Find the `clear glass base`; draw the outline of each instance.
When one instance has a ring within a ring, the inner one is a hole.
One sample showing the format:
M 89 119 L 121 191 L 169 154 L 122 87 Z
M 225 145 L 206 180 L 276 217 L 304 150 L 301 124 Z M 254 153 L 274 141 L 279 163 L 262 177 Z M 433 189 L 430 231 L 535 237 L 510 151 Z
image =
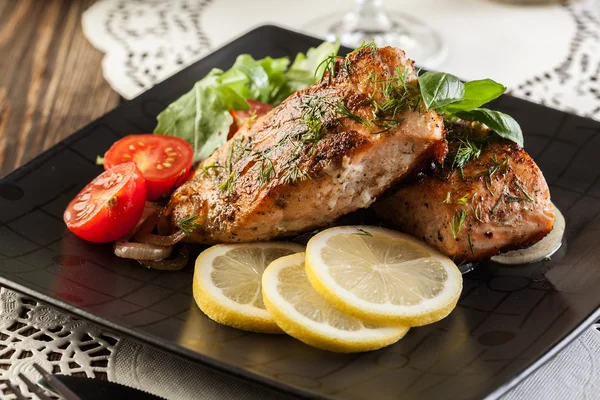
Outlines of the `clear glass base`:
M 479 264 L 479 262 L 472 262 L 470 263 L 463 263 L 459 265 L 458 264 L 458 268 L 463 275 L 475 269 Z
M 370 13 L 363 10 L 350 12 L 340 18 L 340 13 L 329 14 L 312 21 L 302 28 L 306 32 L 333 42 L 338 38 L 343 45 L 352 48 L 356 48 L 364 42 L 374 41 L 379 46 L 391 46 L 403 49 L 412 60 L 419 66 L 431 69 L 439 65 L 445 58 L 447 54 L 445 46 L 439 34 L 427 25 L 411 16 L 402 13 L 381 11 Z

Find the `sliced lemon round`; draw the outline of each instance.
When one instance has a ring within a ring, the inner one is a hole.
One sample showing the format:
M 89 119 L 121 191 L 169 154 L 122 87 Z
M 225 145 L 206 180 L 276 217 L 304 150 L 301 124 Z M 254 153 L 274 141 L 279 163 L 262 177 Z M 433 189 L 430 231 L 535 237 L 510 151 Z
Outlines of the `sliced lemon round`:
M 304 252 L 280 258 L 271 263 L 263 275 L 263 299 L 267 309 L 279 326 L 289 335 L 314 347 L 337 352 L 360 352 L 378 349 L 394 343 L 406 334 L 408 327 L 401 326 L 385 327 L 366 323 L 341 311 L 329 303 L 314 290 L 307 277 L 304 264 Z
M 383 228 L 367 226 L 345 226 L 331 228 L 317 234 L 308 242 L 306 254 L 306 268 L 308 277 L 316 291 L 341 310 L 369 322 L 377 324 L 402 324 L 410 326 L 419 326 L 435 322 L 445 317 L 454 309 L 462 289 L 462 274 L 452 261 L 423 242 L 411 236 Z
M 222 324 L 249 331 L 265 333 L 283 333 L 268 313 L 263 302 L 261 286 L 261 278 L 266 267 L 274 260 L 284 256 L 304 251 L 304 247 L 295 243 L 272 242 L 264 243 L 240 244 L 224 244 L 211 247 L 202 252 L 196 260 L 193 282 L 193 295 L 197 304 L 204 313 L 213 320 Z

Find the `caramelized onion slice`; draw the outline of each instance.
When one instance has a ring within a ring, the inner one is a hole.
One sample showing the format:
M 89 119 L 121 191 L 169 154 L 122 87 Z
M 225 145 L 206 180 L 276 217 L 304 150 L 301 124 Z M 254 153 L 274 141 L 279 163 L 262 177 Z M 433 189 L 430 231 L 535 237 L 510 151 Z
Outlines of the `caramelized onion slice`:
M 175 233 L 167 236 L 156 235 L 151 233 L 140 232 L 135 235 L 134 239 L 139 242 L 159 246 L 171 246 L 177 243 L 183 239 L 188 235 L 180 230 Z
M 173 248 L 172 246 L 166 247 L 153 245 L 142 243 L 136 243 L 124 241 L 115 242 L 114 254 L 119 257 L 138 260 L 151 261 L 167 258 L 171 255 Z
M 150 269 L 163 270 L 169 270 L 173 271 L 182 269 L 186 266 L 189 260 L 189 250 L 186 244 L 179 244 L 178 247 L 178 251 L 176 257 L 172 259 L 164 259 L 156 261 L 140 261 L 143 265 Z
M 564 217 L 557 207 L 553 204 L 555 213 L 555 219 L 552 231 L 540 241 L 527 248 L 508 252 L 500 254 L 491 258 L 492 261 L 502 264 L 512 265 L 521 264 L 527 264 L 537 262 L 553 255 L 562 246 L 562 240 L 566 225 Z

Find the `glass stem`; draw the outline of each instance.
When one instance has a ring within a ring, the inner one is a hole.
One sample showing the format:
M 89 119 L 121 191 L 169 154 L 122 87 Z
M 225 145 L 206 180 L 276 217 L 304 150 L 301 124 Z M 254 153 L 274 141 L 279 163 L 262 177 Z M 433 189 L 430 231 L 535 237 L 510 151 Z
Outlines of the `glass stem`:
M 357 21 L 358 26 L 365 31 L 386 31 L 392 28 L 392 24 L 389 18 L 384 11 L 383 4 L 383 0 L 356 0 L 356 8 L 353 14 Z
M 383 2 L 383 0 L 356 0 L 356 4 L 359 8 L 363 7 L 378 8 L 382 6 Z
M 383 14 L 383 0 L 356 0 L 356 11 L 359 15 L 363 15 L 374 16 L 379 14 Z

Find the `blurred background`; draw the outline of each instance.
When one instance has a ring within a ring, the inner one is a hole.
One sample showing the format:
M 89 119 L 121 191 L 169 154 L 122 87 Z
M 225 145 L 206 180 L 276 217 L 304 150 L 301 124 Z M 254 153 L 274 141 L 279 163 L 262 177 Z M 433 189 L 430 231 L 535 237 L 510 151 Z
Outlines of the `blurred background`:
M 325 2 L 317 0 L 296 1 L 292 0 L 163 0 L 141 1 L 104 0 L 97 3 L 83 15 L 83 32 L 93 45 L 106 53 L 103 65 L 105 77 L 117 91 L 127 98 L 135 96 L 153 83 L 253 28 L 263 24 L 274 24 L 332 40 L 337 36 L 350 47 L 356 47 L 364 40 L 376 39 L 379 45 L 390 44 L 403 48 L 420 66 L 452 73 L 464 79 L 491 78 L 506 85 L 515 95 L 583 115 L 598 117 L 597 77 L 600 64 L 600 3 L 594 0 L 579 0 L 564 2 L 552 0 L 332 0 Z M 122 75 L 136 75 L 137 84 Z

